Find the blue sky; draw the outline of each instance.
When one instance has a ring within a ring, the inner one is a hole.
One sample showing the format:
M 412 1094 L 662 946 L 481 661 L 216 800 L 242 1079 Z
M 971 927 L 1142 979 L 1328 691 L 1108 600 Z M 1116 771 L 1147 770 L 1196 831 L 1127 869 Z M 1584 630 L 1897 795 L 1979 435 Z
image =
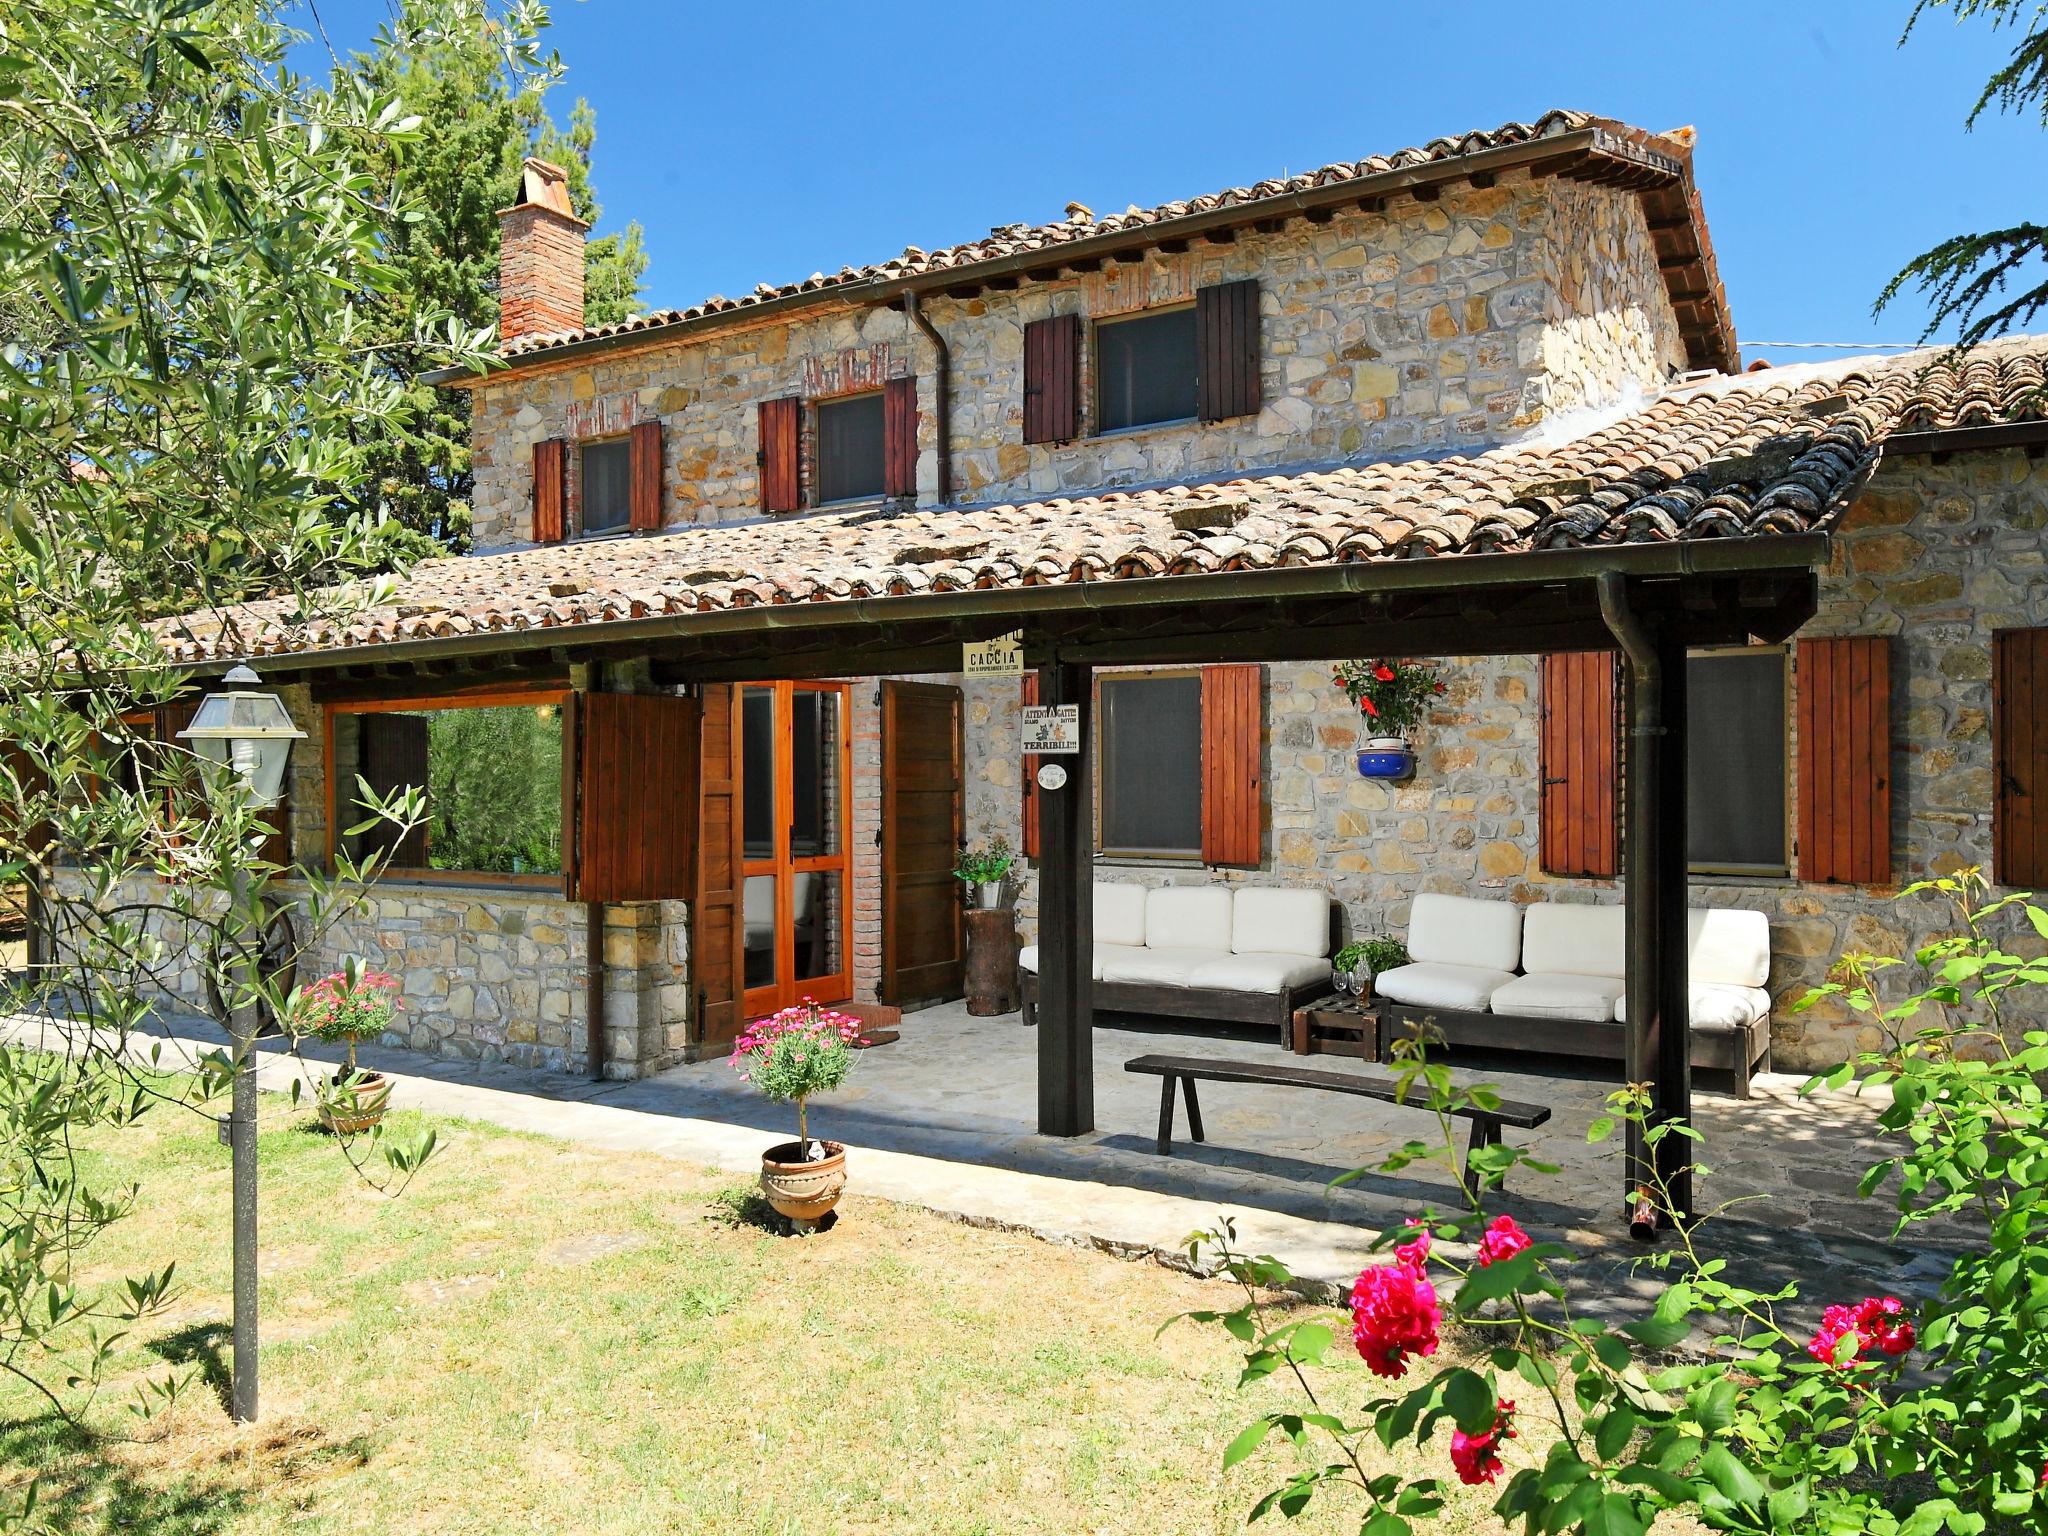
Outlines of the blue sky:
M 1972 133 L 1962 123 L 1983 82 L 2017 36 L 1935 11 L 1898 47 L 1908 0 L 1589 4 L 1181 3 L 1131 6 L 1038 0 L 1032 5 L 669 4 L 661 0 L 571 0 L 553 5 L 552 39 L 569 70 L 553 106 L 559 119 L 580 94 L 597 109 L 595 179 L 608 229 L 636 217 L 647 231 L 649 305 L 675 305 L 976 236 L 996 224 L 1057 218 L 1071 198 L 1103 211 L 1170 200 L 1572 105 L 1654 129 L 1698 127 L 1697 174 L 1739 333 L 1761 341 L 1914 341 L 1925 322 L 1915 295 L 1873 320 L 1869 306 L 1893 270 L 1948 233 L 2036 218 L 2048 168 L 2048 133 L 2024 120 L 1987 116 Z M 381 0 L 321 0 L 320 14 L 337 47 L 364 45 L 386 9 Z M 1831 354 L 1746 348 L 1746 356 L 1808 361 Z

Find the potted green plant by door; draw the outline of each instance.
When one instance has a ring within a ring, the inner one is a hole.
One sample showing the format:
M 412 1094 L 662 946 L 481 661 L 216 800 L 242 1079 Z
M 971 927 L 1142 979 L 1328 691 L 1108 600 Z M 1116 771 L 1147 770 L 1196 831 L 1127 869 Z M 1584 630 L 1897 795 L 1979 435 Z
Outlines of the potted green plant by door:
M 763 1152 L 760 1184 L 771 1206 L 801 1232 L 814 1231 L 836 1205 L 846 1184 L 845 1149 L 840 1143 L 809 1138 L 807 1111 L 809 1097 L 841 1087 L 850 1071 L 852 1050 L 860 1038 L 861 1022 L 807 1000 L 753 1023 L 737 1038 L 731 1058 L 734 1068 L 770 1101 L 797 1105 L 798 1140 L 779 1144 Z
M 999 835 L 971 845 L 963 845 L 956 860 L 954 875 L 969 887 L 978 906 L 984 909 L 994 909 L 1002 906 L 1005 883 L 1015 863 L 1015 855 L 1006 837 Z
M 328 1080 L 316 1086 L 316 1108 L 321 1123 L 331 1132 L 347 1136 L 369 1130 L 384 1118 L 393 1085 L 383 1073 L 362 1069 L 356 1059 L 357 1044 L 381 1037 L 403 1005 L 398 996 L 399 981 L 388 973 L 366 968 L 359 959 L 349 958 L 342 969 L 323 978 L 299 994 L 292 1012 L 297 1033 L 347 1047 L 346 1064 Z

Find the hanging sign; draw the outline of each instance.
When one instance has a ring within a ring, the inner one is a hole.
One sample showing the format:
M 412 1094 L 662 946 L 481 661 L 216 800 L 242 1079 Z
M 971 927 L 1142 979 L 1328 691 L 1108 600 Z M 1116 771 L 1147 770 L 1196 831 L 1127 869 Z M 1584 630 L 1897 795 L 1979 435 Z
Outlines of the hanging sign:
M 1064 787 L 1068 780 L 1067 770 L 1058 762 L 1048 762 L 1039 767 L 1036 774 L 1036 782 L 1041 790 L 1056 791 Z
M 1023 735 L 1021 751 L 1031 754 L 1078 754 L 1080 750 L 1080 725 L 1078 704 L 1050 706 L 1026 706 L 1023 710 Z
M 968 676 L 1019 676 L 1025 672 L 1022 635 L 1019 631 L 981 642 L 963 644 L 963 672 Z

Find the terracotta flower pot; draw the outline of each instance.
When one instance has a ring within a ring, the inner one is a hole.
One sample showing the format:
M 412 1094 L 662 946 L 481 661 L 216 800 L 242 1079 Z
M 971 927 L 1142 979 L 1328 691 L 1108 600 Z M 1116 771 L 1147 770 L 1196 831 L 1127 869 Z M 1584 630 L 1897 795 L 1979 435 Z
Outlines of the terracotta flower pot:
M 333 1134 L 351 1135 L 367 1131 L 379 1123 L 386 1113 L 393 1084 L 383 1073 L 364 1072 L 346 1088 L 330 1082 L 322 1091 L 316 1106 L 320 1123 Z
M 825 1158 L 815 1161 L 801 1160 L 804 1149 L 798 1142 L 780 1143 L 763 1153 L 760 1184 L 771 1206 L 801 1230 L 812 1230 L 836 1206 L 846 1183 L 845 1150 L 842 1144 L 824 1141 Z

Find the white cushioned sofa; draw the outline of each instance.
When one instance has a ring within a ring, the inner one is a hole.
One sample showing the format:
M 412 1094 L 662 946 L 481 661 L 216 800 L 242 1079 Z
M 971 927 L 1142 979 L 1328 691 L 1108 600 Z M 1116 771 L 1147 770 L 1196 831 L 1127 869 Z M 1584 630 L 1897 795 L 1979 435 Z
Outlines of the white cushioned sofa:
M 1508 902 L 1424 892 L 1413 900 L 1407 944 L 1412 963 L 1373 978 L 1381 1045 L 1426 1023 L 1448 1044 L 1622 1060 L 1625 1040 L 1626 908 L 1619 905 L 1536 903 L 1524 909 Z M 1693 1066 L 1730 1071 L 1736 1094 L 1748 1097 L 1752 1071 L 1770 1057 L 1770 934 L 1764 913 L 1735 909 L 1693 909 L 1689 915 L 1689 969 Z
M 1100 880 L 1093 885 L 1093 1001 L 1097 1009 L 1271 1024 L 1287 1039 L 1295 1007 L 1333 991 L 1330 960 L 1335 938 L 1334 907 L 1326 891 L 1307 889 L 1215 885 L 1160 887 Z M 1025 1024 L 1036 1023 L 1039 947 L 1031 944 L 1019 953 Z

